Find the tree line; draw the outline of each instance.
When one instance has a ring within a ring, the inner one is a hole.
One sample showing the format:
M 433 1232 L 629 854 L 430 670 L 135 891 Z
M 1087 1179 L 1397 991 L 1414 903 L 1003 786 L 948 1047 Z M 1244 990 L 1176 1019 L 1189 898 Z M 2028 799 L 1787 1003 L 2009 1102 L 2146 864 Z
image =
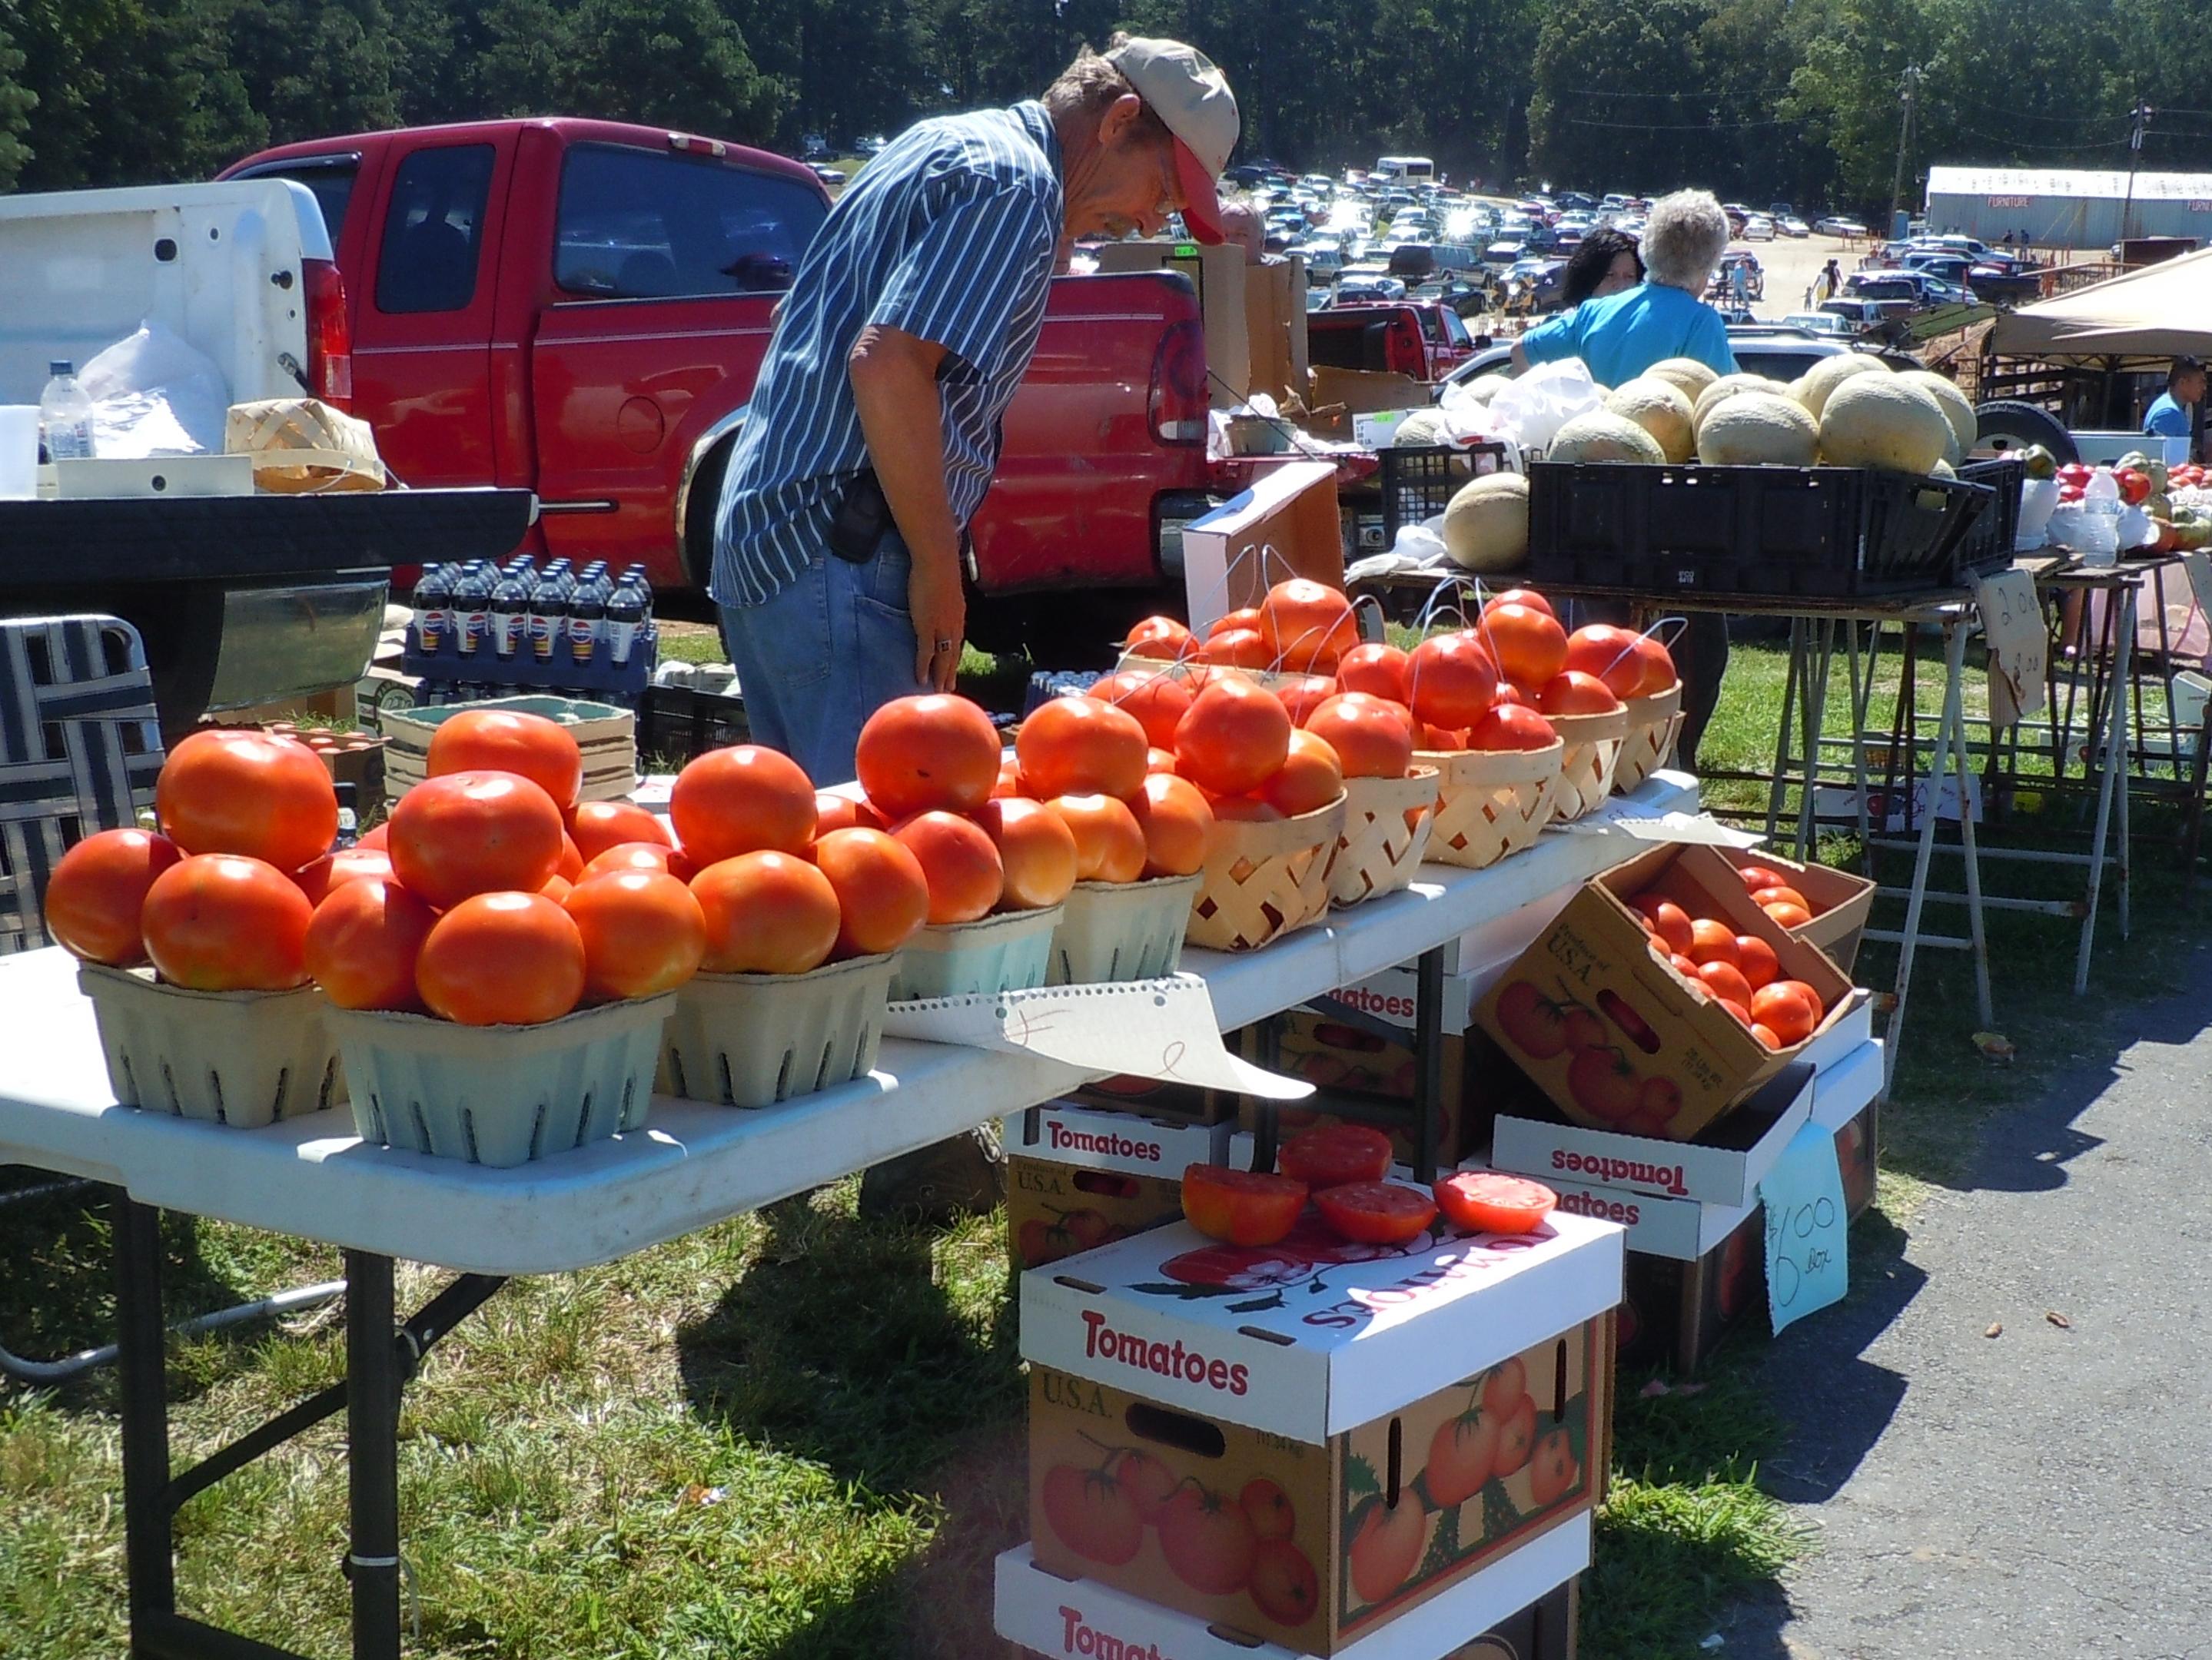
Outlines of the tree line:
M 1698 182 L 1733 198 L 1877 211 L 1890 199 L 1909 85 L 1913 137 L 1901 171 L 1908 201 L 1931 161 L 2125 168 L 2136 105 L 2152 106 L 2139 159 L 2146 169 L 2212 169 L 2212 30 L 2190 0 L 0 0 L 0 189 L 46 190 L 199 178 L 262 146 L 328 133 L 491 116 L 559 112 L 641 120 L 789 150 L 816 132 L 840 148 L 933 112 L 1008 101 L 1038 92 L 1085 40 L 1100 45 L 1116 27 L 1192 40 L 1224 66 L 1247 115 L 1240 156 L 1329 171 L 1395 150 L 1428 154 L 1455 181 L 1650 192 Z

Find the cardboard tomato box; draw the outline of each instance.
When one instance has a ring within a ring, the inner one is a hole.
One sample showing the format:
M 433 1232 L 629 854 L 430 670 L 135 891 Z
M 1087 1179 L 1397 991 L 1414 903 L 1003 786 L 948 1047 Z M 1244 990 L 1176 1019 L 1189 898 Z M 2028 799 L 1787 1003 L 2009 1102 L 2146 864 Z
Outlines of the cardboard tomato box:
M 1577 1601 L 1577 1578 L 1589 1563 L 1591 1519 L 1584 1511 L 1455 1583 L 1450 1588 L 1338 1652 L 1343 1660 L 1574 1660 Z M 1012 1642 L 1017 1657 L 1049 1657 L 1051 1660 L 1287 1660 L 1297 1650 L 1275 1642 L 1255 1643 L 1249 1636 L 1091 1579 L 1059 1574 L 1042 1563 L 1030 1545 L 1003 1553 L 996 1563 L 994 1620 L 997 1633 Z M 1472 1630 L 1485 1633 L 1470 1643 L 1464 1634 Z
M 1864 877 L 1823 866 L 1802 864 L 1762 850 L 1719 848 L 1714 850 L 1734 868 L 1758 865 L 1784 874 L 1814 910 L 1811 921 L 1790 931 L 1795 937 L 1823 951 L 1846 976 L 1851 975 L 1869 917 L 1877 885 Z
M 1097 1110 L 1133 1113 L 1159 1120 L 1174 1119 L 1205 1126 L 1228 1122 L 1236 1118 L 1238 1098 L 1226 1091 L 1133 1075 L 1121 1075 L 1091 1080 L 1072 1091 L 1071 1099 L 1077 1104 Z M 1232 1035 L 1224 1037 L 1224 1043 L 1235 1048 Z
M 1000 1145 L 1006 1154 L 1009 1252 L 1017 1269 L 1035 1267 L 1182 1219 L 1181 1173 L 1191 1163 L 1229 1163 L 1233 1158 L 1234 1126 L 1142 1118 L 1122 1112 L 1091 1110 L 1067 1101 L 1057 1101 L 1007 1116 L 1000 1123 Z
M 1242 1249 L 1218 1244 L 1183 1225 L 1091 1252 L 1079 1262 L 1022 1277 L 1021 1350 L 1032 1366 L 1030 1428 L 1031 1545 L 1044 1568 L 1105 1584 L 1249 1637 L 1318 1655 L 1338 1655 L 1493 1560 L 1593 1506 L 1608 1465 L 1613 1359 L 1610 1311 L 1620 1298 L 1621 1231 L 1609 1225 L 1564 1215 L 1523 1239 L 1461 1234 L 1444 1225 L 1402 1247 L 1346 1244 L 1310 1217 L 1278 1245 Z
M 1752 902 L 1733 868 L 1710 846 L 1661 845 L 1628 860 L 1588 883 L 1478 1006 L 1477 1021 L 1573 1122 L 1600 1129 L 1640 1119 L 1667 1139 L 1687 1141 L 1728 1113 L 1798 1057 L 1803 1043 L 1770 1052 L 1737 1018 L 1662 962 L 1627 897 L 1655 891 L 1696 916 L 1711 916 L 1774 949 L 1784 976 L 1811 984 L 1826 1012 L 1808 1043 L 1853 1012 L 1853 988 L 1823 953 L 1784 930 Z
M 1763 1209 L 1755 1204 L 1743 1209 L 1741 1220 L 1717 1243 L 1692 1260 L 1632 1251 L 1627 1259 L 1624 1300 L 1619 1316 L 1618 1365 L 1632 1369 L 1666 1365 L 1682 1377 L 1692 1377 L 1728 1332 L 1764 1304 Z
M 1879 1147 L 1878 1104 L 1882 1087 L 1883 1049 L 1879 1042 L 1864 1043 L 1843 1062 L 1823 1070 L 1816 1079 L 1812 1122 L 1834 1132 L 1847 1215 L 1854 1220 L 1871 1207 L 1875 1193 Z

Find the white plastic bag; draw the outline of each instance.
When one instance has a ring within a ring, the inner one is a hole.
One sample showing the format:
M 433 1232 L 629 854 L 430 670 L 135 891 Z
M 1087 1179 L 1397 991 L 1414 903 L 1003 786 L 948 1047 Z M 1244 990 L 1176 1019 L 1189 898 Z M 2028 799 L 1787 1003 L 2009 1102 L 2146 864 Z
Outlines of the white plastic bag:
M 179 336 L 149 319 L 136 333 L 98 353 L 78 376 L 94 404 L 95 453 L 101 456 L 126 459 L 222 452 L 229 392 L 222 368 Z
M 1489 411 L 1504 435 L 1526 448 L 1547 448 L 1567 421 L 1602 407 L 1602 396 L 1582 361 L 1574 358 L 1539 365 L 1496 393 L 1490 401 Z
M 1506 389 L 1500 386 L 1486 396 L 1478 396 L 1468 382 L 1448 384 L 1438 398 L 1437 410 L 1451 441 L 1463 444 L 1510 436 L 1492 406 L 1493 400 Z

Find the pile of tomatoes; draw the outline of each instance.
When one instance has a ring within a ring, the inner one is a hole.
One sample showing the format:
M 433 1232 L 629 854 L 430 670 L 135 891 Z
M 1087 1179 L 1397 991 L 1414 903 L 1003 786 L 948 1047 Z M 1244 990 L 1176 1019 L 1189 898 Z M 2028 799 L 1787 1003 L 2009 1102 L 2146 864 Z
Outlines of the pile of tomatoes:
M 1628 900 L 1650 935 L 1652 953 L 1668 964 L 1695 995 L 1717 1000 L 1770 1050 L 1793 1046 L 1810 1037 L 1827 1010 L 1820 993 L 1808 982 L 1782 976 L 1777 952 L 1764 939 L 1737 933 L 1727 922 L 1691 914 L 1660 893 L 1647 891 Z M 1778 924 L 1794 926 L 1785 918 L 1805 914 L 1804 903 L 1769 870 L 1750 866 L 1741 873 L 1756 898 Z
M 1795 884 L 1789 873 L 1756 864 L 1738 866 L 1738 873 L 1752 898 L 1780 926 L 1787 929 L 1797 929 L 1823 913 Z
M 1138 713 L 1163 753 L 1156 759 L 1205 787 L 1220 817 L 1266 819 L 1312 810 L 1334 799 L 1329 785 L 1353 776 L 1404 777 L 1415 752 L 1545 750 L 1559 739 L 1550 717 L 1607 713 L 1672 687 L 1678 678 L 1669 654 L 1656 639 L 1601 624 L 1567 633 L 1543 595 L 1515 588 L 1489 599 L 1472 626 L 1429 635 L 1409 652 L 1385 643 L 1360 643 L 1349 602 L 1336 590 L 1302 578 L 1274 586 L 1259 605 L 1219 617 L 1201 641 L 1175 619 L 1154 616 L 1136 626 L 1124 646 L 1128 656 L 1176 667 L 1150 675 L 1127 669 L 1092 690 Z M 1247 674 L 1269 671 L 1279 678 L 1271 695 L 1290 717 L 1286 725 L 1259 709 Z M 1206 713 L 1186 742 L 1179 721 L 1201 708 Z
M 1231 1244 L 1250 1248 L 1274 1244 L 1288 1236 L 1310 1201 L 1322 1223 L 1340 1238 L 1354 1243 L 1401 1244 L 1418 1237 L 1433 1224 L 1440 1209 L 1452 1224 L 1470 1231 L 1519 1235 L 1536 1229 L 1556 1203 L 1556 1195 L 1538 1183 L 1487 1172 L 1456 1172 L 1426 1189 L 1387 1179 L 1394 1158 L 1389 1136 L 1370 1127 L 1336 1123 L 1314 1128 L 1286 1140 L 1279 1150 L 1276 1173 L 1243 1171 L 1224 1165 L 1193 1164 L 1182 1173 L 1182 1196 L 1185 1218 L 1203 1234 Z

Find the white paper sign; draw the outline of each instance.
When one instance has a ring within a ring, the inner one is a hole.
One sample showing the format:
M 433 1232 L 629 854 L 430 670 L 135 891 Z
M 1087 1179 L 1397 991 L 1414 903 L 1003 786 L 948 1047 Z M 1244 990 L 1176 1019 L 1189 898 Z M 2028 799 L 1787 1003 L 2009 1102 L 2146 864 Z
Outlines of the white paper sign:
M 1708 816 L 1675 812 L 1656 818 L 1616 818 L 1608 821 L 1611 827 L 1637 839 L 1650 842 L 1705 845 L 1744 849 L 1759 847 L 1764 837 L 1730 827 Z
M 1840 1301 L 1848 1289 L 1848 1221 L 1834 1132 L 1809 1123 L 1799 1131 L 1774 1167 L 1759 1182 L 1759 1194 L 1765 1207 L 1765 1232 L 1771 1321 L 1776 1334 L 1801 1317 Z
M 1992 726 L 2005 727 L 2039 710 L 2044 706 L 2049 640 L 2045 618 L 2030 574 L 2014 569 L 1985 577 L 1977 582 L 1977 602 L 1988 648 L 1990 710 Z
M 1314 1093 L 1314 1085 L 1265 1071 L 1226 1051 L 1206 982 L 1194 975 L 1117 984 L 1066 986 L 890 1003 L 884 1028 L 887 1036 L 1009 1053 L 1033 1054 L 1100 1073 L 1133 1074 L 1285 1101 L 1302 1099 Z

